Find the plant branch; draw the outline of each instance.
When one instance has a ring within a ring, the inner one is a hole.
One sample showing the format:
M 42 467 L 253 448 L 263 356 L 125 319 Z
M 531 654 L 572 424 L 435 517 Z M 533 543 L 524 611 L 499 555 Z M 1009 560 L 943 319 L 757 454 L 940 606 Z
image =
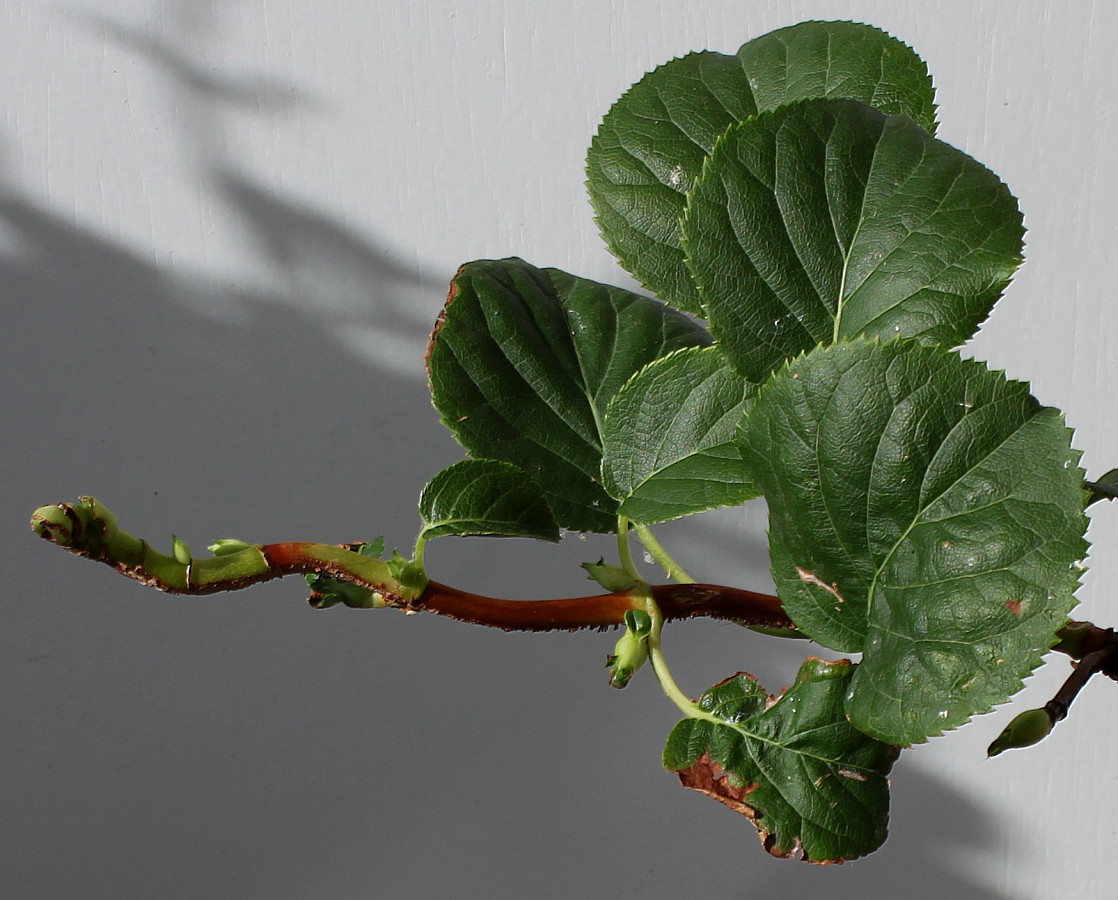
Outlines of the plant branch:
M 81 497 L 78 503 L 42 507 L 33 514 L 30 527 L 41 537 L 78 555 L 107 564 L 125 576 L 170 593 L 198 595 L 238 589 L 291 574 L 311 573 L 329 576 L 372 592 L 371 606 L 397 608 L 409 614 L 426 611 L 461 621 L 509 630 L 537 631 L 611 627 L 623 624 L 626 610 L 643 608 L 643 597 L 625 592 L 561 599 L 528 601 L 490 598 L 431 581 L 418 593 L 397 581 L 384 561 L 359 554 L 351 547 L 301 542 L 249 545 L 235 552 L 209 558 L 188 558 L 186 562 L 153 550 L 147 542 L 120 531 L 114 518 L 97 500 Z M 656 585 L 649 588 L 666 621 L 706 617 L 776 628 L 792 627 L 777 597 L 736 588 L 706 584 Z
M 1118 469 L 1111 469 L 1096 481 L 1085 481 L 1085 487 L 1089 494 L 1087 505 L 1091 505 L 1102 500 L 1111 501 L 1118 497 Z
M 1053 648 L 1072 657 L 1074 669 L 1056 694 L 1043 708 L 1027 710 L 1014 718 L 990 745 L 987 755 L 995 756 L 1009 749 L 1028 747 L 1045 738 L 1058 722 L 1067 717 L 1070 706 L 1084 686 L 1094 674 L 1101 673 L 1118 681 L 1118 636 L 1113 629 L 1104 629 L 1087 622 L 1070 622 L 1057 633 L 1061 641 Z

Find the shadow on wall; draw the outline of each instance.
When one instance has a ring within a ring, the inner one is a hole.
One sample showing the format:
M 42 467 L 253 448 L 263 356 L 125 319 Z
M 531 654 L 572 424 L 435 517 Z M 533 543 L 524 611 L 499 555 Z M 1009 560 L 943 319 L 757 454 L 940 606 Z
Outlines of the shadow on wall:
M 508 884 L 538 897 L 616 894 L 634 881 L 617 859 L 643 846 L 671 848 L 649 860 L 643 896 L 743 897 L 761 887 L 799 891 L 811 884 L 835 897 L 881 896 L 998 898 L 960 872 L 960 856 L 978 860 L 995 852 L 994 831 L 981 807 L 902 761 L 896 780 L 894 835 L 879 855 L 834 871 L 760 859 L 750 827 L 655 775 L 657 752 L 671 718 L 654 688 L 603 695 L 600 661 L 614 638 L 600 635 L 505 636 L 444 622 L 348 611 L 312 612 L 299 603 L 299 585 L 267 585 L 243 597 L 161 603 L 149 591 L 43 545 L 30 545 L 24 522 L 31 507 L 84 492 L 99 495 L 139 534 L 172 524 L 196 544 L 224 535 L 262 541 L 304 536 L 339 541 L 363 537 L 371 515 L 402 546 L 415 531 L 414 500 L 427 477 L 460 455 L 431 412 L 416 361 L 447 279 L 414 271 L 336 222 L 265 190 L 223 160 L 213 160 L 213 189 L 237 210 L 286 288 L 275 291 L 233 290 L 212 279 L 171 274 L 9 191 L 0 198 L 0 222 L 9 248 L 0 252 L 0 276 L 11 335 L 3 370 L 4 455 L 16 477 L 0 531 L 4 547 L 13 547 L 11 595 L 28 599 L 2 638 L 4 718 L 11 766 L 4 790 L 7 828 L 0 894 L 71 896 L 110 889 L 118 896 L 348 896 L 374 886 L 396 896 L 488 896 Z M 501 541 L 483 546 L 502 566 L 521 566 L 535 584 L 570 584 L 573 568 L 598 545 L 527 548 Z M 224 104 L 259 92 L 199 71 L 162 41 L 125 31 L 184 89 Z M 757 639 L 748 644 L 760 670 L 792 652 Z M 710 649 L 680 629 L 678 669 Z M 478 564 L 462 560 L 445 579 L 471 577 Z M 723 627 L 714 639 L 730 651 L 741 633 Z M 720 866 L 676 865 L 700 853 Z

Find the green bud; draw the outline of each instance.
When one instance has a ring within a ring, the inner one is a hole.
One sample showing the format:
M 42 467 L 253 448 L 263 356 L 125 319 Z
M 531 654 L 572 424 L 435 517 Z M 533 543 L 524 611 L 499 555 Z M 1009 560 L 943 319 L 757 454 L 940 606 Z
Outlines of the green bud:
M 1074 659 L 1080 659 L 1084 654 L 1084 639 L 1095 629 L 1090 622 L 1069 622 L 1057 632 L 1058 642 L 1053 649 L 1070 656 Z
M 210 544 L 207 548 L 215 557 L 228 556 L 248 549 L 252 549 L 252 545 L 246 543 L 235 539 L 219 539 Z
M 1036 744 L 1050 733 L 1054 725 L 1051 716 L 1044 708 L 1025 711 L 1014 718 L 990 745 L 987 752 L 989 757 L 995 756 L 1009 749 L 1022 748 Z
M 118 528 L 115 516 L 105 508 L 106 507 L 94 498 L 89 496 L 79 496 L 79 505 L 87 509 L 91 520 L 97 524 L 101 541 L 107 542 L 118 533 Z
M 74 540 L 75 523 L 67 513 L 67 506 L 60 504 L 37 508 L 31 516 L 30 527 L 39 536 L 61 546 L 69 546 Z
M 615 645 L 613 654 L 607 657 L 607 666 L 610 670 L 610 683 L 613 687 L 620 688 L 626 687 L 631 678 L 647 659 L 648 654 L 646 637 L 638 635 L 627 629 Z
M 427 585 L 428 580 L 425 570 L 421 564 L 404 557 L 394 550 L 392 556 L 386 561 L 390 573 L 404 590 L 409 600 L 420 596 Z
M 191 552 L 189 546 L 183 541 L 172 534 L 172 555 L 177 562 L 183 565 L 189 565 L 191 561 Z
M 589 579 L 594 581 L 613 594 L 631 590 L 637 585 L 637 581 L 621 568 L 605 564 L 601 558 L 597 563 L 582 563 L 581 567 L 587 571 Z

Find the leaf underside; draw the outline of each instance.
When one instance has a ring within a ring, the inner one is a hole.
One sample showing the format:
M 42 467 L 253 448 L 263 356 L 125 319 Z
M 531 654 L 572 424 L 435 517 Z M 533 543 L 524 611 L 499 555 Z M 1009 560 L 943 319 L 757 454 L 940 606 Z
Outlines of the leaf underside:
M 714 686 L 701 697 L 699 707 L 723 722 L 690 717 L 679 722 L 670 734 L 664 752 L 664 767 L 677 772 L 683 784 L 704 793 L 753 820 L 766 850 L 777 857 L 800 856 L 803 860 L 816 863 L 839 862 L 869 853 L 885 841 L 888 815 L 888 773 L 899 750 L 856 731 L 846 719 L 842 704 L 856 666 L 845 660 L 829 663 L 809 657 L 802 666 L 793 685 L 775 703 L 749 674 L 740 673 Z
M 505 536 L 528 537 L 551 541 L 559 541 L 559 531 L 541 488 L 521 469 L 509 463 L 485 459 L 471 459 L 456 463 L 434 476 L 425 487 L 419 500 L 419 510 L 425 524 L 421 536 L 424 540 L 447 536 Z
M 798 100 L 816 98 L 847 98 L 873 105 L 887 114 L 906 114 L 931 132 L 935 127 L 933 88 L 924 63 L 910 48 L 876 28 L 849 22 L 809 22 L 765 35 L 743 45 L 736 57 L 704 50 L 672 61 L 647 74 L 613 105 L 602 123 L 587 155 L 588 190 L 604 240 L 622 265 L 649 290 L 678 307 L 701 315 L 702 305 L 684 261 L 679 228 L 687 194 L 719 136 L 733 123 Z
M 842 100 L 814 100 L 787 106 L 731 127 L 722 137 L 692 189 L 682 224 L 682 239 L 712 333 L 741 375 L 759 382 L 783 362 L 819 344 L 860 335 L 915 338 L 925 343 L 955 346 L 970 337 L 988 314 L 1021 261 L 1023 227 L 1016 201 L 998 177 L 964 153 L 936 139 L 905 116 L 888 117 L 865 104 Z
M 476 261 L 462 267 L 453 281 L 448 301 L 432 336 L 427 361 L 433 401 L 444 423 L 472 457 L 501 460 L 522 468 L 543 490 L 558 525 L 576 531 L 607 532 L 615 529 L 617 504 L 600 485 L 602 450 L 601 424 L 610 399 L 631 376 L 652 360 L 678 349 L 709 345 L 709 335 L 690 319 L 656 300 L 549 269 L 538 269 L 518 259 Z
M 1009 698 L 1050 647 L 1073 606 L 1081 559 L 1086 553 L 1083 476 L 1061 415 L 1030 397 L 1027 386 L 948 351 L 901 341 L 883 343 L 863 339 L 820 348 L 782 368 L 761 390 L 741 431 L 741 452 L 769 505 L 772 572 L 783 605 L 800 630 L 826 647 L 865 654 L 853 681 L 846 711 L 856 727 L 892 744 L 916 743 L 955 726 Z

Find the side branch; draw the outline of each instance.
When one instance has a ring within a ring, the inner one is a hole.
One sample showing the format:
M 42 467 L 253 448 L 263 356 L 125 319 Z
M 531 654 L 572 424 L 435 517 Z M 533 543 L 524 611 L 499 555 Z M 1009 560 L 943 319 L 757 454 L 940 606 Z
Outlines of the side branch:
M 419 592 L 398 581 L 385 561 L 361 555 L 348 547 L 299 542 L 243 546 L 235 552 L 209 558 L 193 558 L 187 554 L 162 555 L 144 541 L 120 531 L 112 514 L 93 498 L 80 498 L 78 503 L 42 507 L 33 514 L 30 527 L 41 537 L 78 555 L 106 564 L 127 577 L 169 593 L 197 595 L 233 590 L 292 574 L 309 573 L 331 577 L 371 591 L 370 606 L 396 608 L 410 614 L 429 612 L 471 623 L 508 630 L 537 631 L 611 627 L 623 624 L 626 610 L 643 608 L 644 598 L 621 592 L 555 600 L 521 601 L 485 597 L 431 581 Z M 734 588 L 702 584 L 656 585 L 651 590 L 666 620 L 710 617 L 773 629 L 793 629 L 777 597 Z
M 1067 717 L 1071 704 L 1088 681 L 1096 674 L 1100 673 L 1118 681 L 1118 634 L 1111 628 L 1103 629 L 1089 622 L 1072 621 L 1058 631 L 1059 643 L 1053 648 L 1073 658 L 1073 671 L 1053 698 L 1044 707 L 1028 710 L 1015 717 L 989 746 L 987 755 L 995 756 L 1009 749 L 1028 747 L 1045 738 L 1058 722 Z

